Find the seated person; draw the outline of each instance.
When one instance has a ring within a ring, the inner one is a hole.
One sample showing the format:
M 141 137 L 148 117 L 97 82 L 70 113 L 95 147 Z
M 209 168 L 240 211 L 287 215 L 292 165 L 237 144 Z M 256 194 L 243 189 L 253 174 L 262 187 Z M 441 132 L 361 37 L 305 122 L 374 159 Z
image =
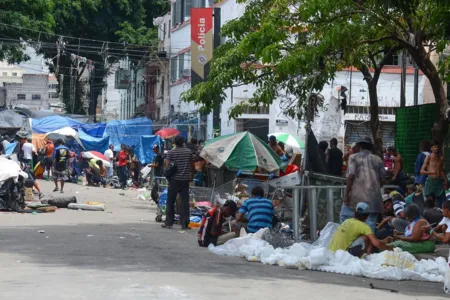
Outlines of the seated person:
M 26 164 L 22 162 L 19 162 L 20 166 L 20 167 L 28 176 L 27 180 L 26 178 L 26 184 L 24 185 L 30 185 L 30 187 L 34 187 L 38 192 L 39 199 L 41 199 L 43 195 L 41 191 L 41 190 L 40 186 L 33 176 L 30 169 L 29 165 Z
M 395 216 L 387 216 L 381 221 L 377 227 L 377 231 L 386 228 L 390 228 L 386 231 L 393 232 L 389 229 L 394 229 L 399 232 L 405 232 L 405 228 L 408 226 L 409 222 L 406 220 L 404 212 L 406 205 L 401 195 L 397 193 L 392 198 L 386 194 L 383 197 L 384 208 L 385 210 L 384 214 L 392 214 Z M 377 232 L 377 237 L 380 237 L 378 233 Z
M 106 182 L 104 178 L 105 177 L 100 176 L 102 175 L 102 169 L 105 176 L 106 172 L 106 168 L 104 171 L 103 162 L 100 160 L 95 160 L 93 157 L 89 162 L 89 169 L 86 170 L 86 178 L 88 182 L 89 185 L 96 185 L 101 184 L 106 187 Z
M 214 207 L 205 214 L 202 219 L 201 225 L 198 231 L 198 240 L 199 246 L 204 247 L 208 247 L 210 243 L 216 246 L 218 241 L 219 237 L 223 234 L 222 225 L 225 221 L 225 219 L 231 216 L 234 216 L 237 210 L 237 206 L 235 202 L 231 200 L 227 200 L 222 207 Z
M 361 202 L 357 204 L 354 217 L 346 220 L 339 226 L 333 236 L 328 249 L 333 252 L 340 250 L 347 251 L 354 256 L 361 257 L 363 253 L 371 254 L 373 247 L 383 250 L 391 250 L 392 248 L 387 245 L 387 241 L 377 239 L 369 226 L 365 223 L 370 213 L 370 208 L 368 204 Z
M 430 234 L 436 239 L 445 244 L 449 244 L 450 242 L 450 201 L 444 201 L 443 206 L 443 212 L 442 210 L 443 217 L 442 219 L 437 226 L 433 229 L 429 227 L 424 228 L 424 233 L 428 233 Z
M 273 205 L 271 200 L 264 198 L 264 189 L 260 186 L 256 186 L 251 190 L 252 197 L 248 199 L 244 202 L 242 206 L 239 210 L 236 216 L 236 220 L 242 222 L 248 222 L 246 229 L 248 233 L 255 233 L 259 230 L 263 228 L 272 228 L 272 223 L 273 217 L 275 213 Z
M 404 251 L 408 252 L 412 254 L 421 253 L 431 253 L 435 251 L 435 242 L 430 240 L 431 236 L 428 232 L 424 232 L 422 228 L 429 228 L 429 223 L 425 219 L 421 217 L 420 212 L 420 208 L 415 204 L 411 204 L 406 208 L 405 213 L 406 217 L 410 223 L 407 227 L 405 231 L 404 235 L 399 235 L 398 233 L 394 233 L 394 237 L 395 241 L 389 245 L 395 248 L 396 247 L 400 248 Z
M 405 198 L 405 202 L 407 205 L 413 203 L 417 205 L 421 208 L 421 212 L 423 212 L 425 207 L 425 201 L 424 196 L 422 190 L 422 188 L 419 184 L 416 191 L 406 197 Z
M 432 194 L 426 198 L 425 207 L 424 211 L 423 216 L 431 225 L 431 226 L 435 226 L 436 224 L 440 223 L 443 218 L 443 212 L 440 208 L 436 207 L 435 208 L 436 200 L 434 194 Z

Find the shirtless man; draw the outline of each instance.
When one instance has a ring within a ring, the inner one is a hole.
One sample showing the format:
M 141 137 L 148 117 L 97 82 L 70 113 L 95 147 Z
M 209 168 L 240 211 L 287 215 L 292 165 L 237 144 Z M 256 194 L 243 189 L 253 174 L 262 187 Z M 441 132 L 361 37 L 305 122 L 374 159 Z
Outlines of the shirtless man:
M 393 177 L 392 179 L 395 183 L 399 178 L 403 168 L 403 159 L 400 154 L 399 154 L 395 148 L 394 149 L 393 147 L 392 152 L 394 158 L 393 173 Z
M 444 168 L 444 160 L 440 153 L 439 149 L 439 145 L 435 140 L 431 144 L 431 155 L 427 156 L 423 165 L 420 172 L 421 175 L 426 175 L 428 176 L 425 182 L 424 192 L 425 198 L 433 194 L 436 198 L 438 202 L 438 207 L 441 208 L 443 203 L 445 200 L 445 190 L 444 185 L 448 187 L 448 180 L 445 173 Z

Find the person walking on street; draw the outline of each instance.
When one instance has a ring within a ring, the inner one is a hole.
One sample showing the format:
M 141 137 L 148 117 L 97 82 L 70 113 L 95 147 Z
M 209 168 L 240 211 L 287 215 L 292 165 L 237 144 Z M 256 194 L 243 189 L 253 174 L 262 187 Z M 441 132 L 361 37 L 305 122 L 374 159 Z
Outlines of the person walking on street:
M 118 158 L 119 176 L 119 180 L 121 184 L 122 189 L 126 189 L 128 173 L 127 165 L 128 161 L 128 157 L 127 148 L 123 143 L 121 146 L 121 150 L 119 153 Z
M 445 186 L 448 187 L 448 180 L 444 170 L 444 160 L 440 153 L 439 145 L 435 140 L 431 144 L 431 155 L 427 156 L 421 169 L 420 174 L 428 176 L 425 182 L 424 192 L 425 198 L 433 194 L 436 198 L 438 202 L 438 207 L 442 209 L 442 205 L 445 200 Z
M 166 214 L 165 224 L 161 224 L 163 228 L 172 228 L 174 221 L 174 211 L 177 196 L 179 193 L 181 200 L 180 222 L 182 229 L 188 229 L 190 213 L 189 204 L 189 184 L 192 178 L 193 162 L 193 155 L 191 150 L 184 146 L 185 141 L 183 136 L 180 135 L 175 138 L 175 148 L 168 153 L 168 161 L 166 168 L 174 166 L 175 171 L 169 180 Z
M 48 181 L 51 177 L 51 173 L 53 165 L 53 155 L 55 147 L 52 140 L 50 139 L 49 138 L 46 142 L 45 151 L 45 156 L 44 161 L 45 169 L 47 172 L 47 179 Z
M 346 190 L 344 200 L 340 214 L 340 221 L 342 224 L 345 220 L 354 217 L 356 205 L 361 202 L 369 204 L 369 215 L 366 222 L 375 233 L 377 217 L 383 210 L 383 204 L 380 186 L 381 179 L 385 177 L 386 175 L 382 159 L 372 153 L 373 145 L 370 137 L 366 137 L 357 143 L 360 149 L 358 153 L 351 155 L 349 159 Z
M 107 169 L 107 178 L 111 178 L 113 176 L 114 162 L 114 154 L 113 149 L 114 151 L 114 145 L 110 144 L 108 149 L 104 152 L 104 156 L 107 158 L 110 164 L 110 165 Z
M 54 161 L 53 178 L 55 185 L 54 193 L 59 190 L 57 182 L 59 181 L 61 186 L 60 193 L 64 193 L 63 189 L 65 180 L 67 175 L 67 171 L 70 151 L 64 144 L 62 140 L 57 140 L 56 147 L 54 151 Z
M 333 137 L 330 141 L 330 148 L 326 154 L 327 154 L 326 158 L 328 170 L 329 174 L 335 176 L 341 176 L 343 160 L 343 155 L 342 151 L 338 148 L 337 147 L 337 139 Z

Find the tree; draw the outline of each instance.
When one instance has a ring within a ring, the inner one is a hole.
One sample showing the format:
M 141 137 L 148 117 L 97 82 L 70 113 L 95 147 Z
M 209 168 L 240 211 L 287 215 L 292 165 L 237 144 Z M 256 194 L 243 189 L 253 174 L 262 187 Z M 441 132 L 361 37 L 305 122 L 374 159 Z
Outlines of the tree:
M 6 5 L 1 4 L 0 8 L 8 11 L 0 11 L 0 21 L 7 25 L 0 25 L 1 33 L 7 32 L 12 40 L 11 47 L 4 49 L 0 49 L 0 58 L 8 58 L 10 62 L 19 62 L 28 58 L 23 56 L 19 39 L 34 46 L 36 50 L 47 58 L 52 59 L 51 70 L 59 73 L 58 79 L 63 90 L 63 100 L 68 112 L 72 113 L 72 107 L 76 108 L 73 113 L 85 113 L 81 100 L 86 93 L 85 84 L 81 78 L 82 71 L 88 66 L 82 63 L 76 75 L 72 67 L 71 55 L 74 54 L 92 61 L 94 68 L 91 99 L 97 99 L 105 84 L 104 80 L 108 70 L 108 64 L 125 57 L 142 66 L 148 57 L 157 50 L 154 44 L 156 33 L 152 23 L 153 18 L 166 11 L 169 7 L 169 3 L 161 0 L 45 0 L 28 1 L 22 0 L 23 6 L 17 5 L 17 1 L 8 0 Z M 75 104 L 71 100 L 69 87 L 71 77 L 76 77 L 76 91 Z M 60 36 L 63 36 L 59 55 L 56 43 Z M 95 114 L 95 103 L 91 112 Z

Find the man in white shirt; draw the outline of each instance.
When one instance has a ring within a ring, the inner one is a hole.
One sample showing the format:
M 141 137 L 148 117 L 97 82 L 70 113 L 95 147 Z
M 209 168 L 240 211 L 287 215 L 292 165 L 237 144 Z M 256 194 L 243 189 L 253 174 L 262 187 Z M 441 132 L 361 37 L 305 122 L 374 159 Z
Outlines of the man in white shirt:
M 114 160 L 114 152 L 113 154 L 114 145 L 110 144 L 112 145 L 109 145 L 109 149 L 107 149 L 104 153 L 105 157 L 109 160 L 110 164 L 110 165 L 107 169 L 107 177 L 110 178 L 113 176 Z
M 32 140 L 31 138 L 27 138 L 27 142 L 24 143 L 22 147 L 23 156 L 22 157 L 22 161 L 30 166 L 31 169 L 33 169 L 31 165 L 33 158 L 33 153 L 36 152 L 34 146 L 31 142 L 32 142 Z

